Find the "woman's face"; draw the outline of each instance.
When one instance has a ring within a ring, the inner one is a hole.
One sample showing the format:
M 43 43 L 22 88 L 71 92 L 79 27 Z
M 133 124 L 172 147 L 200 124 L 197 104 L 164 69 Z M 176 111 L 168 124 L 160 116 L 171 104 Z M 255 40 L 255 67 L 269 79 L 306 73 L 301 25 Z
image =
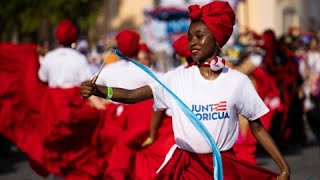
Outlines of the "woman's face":
M 148 52 L 143 51 L 139 51 L 138 55 L 138 59 L 139 63 L 140 63 L 144 65 L 149 67 L 151 64 L 151 60 Z
M 205 24 L 201 21 L 197 21 L 199 22 L 194 22 L 190 25 L 188 33 L 188 42 L 189 48 L 191 52 L 191 56 L 194 61 L 203 62 L 208 60 L 211 59 L 216 51 L 217 45 L 216 47 L 216 42 L 212 34 Z
M 309 49 L 313 49 L 312 50 L 317 48 L 318 44 L 317 40 L 314 38 L 312 38 L 309 44 Z

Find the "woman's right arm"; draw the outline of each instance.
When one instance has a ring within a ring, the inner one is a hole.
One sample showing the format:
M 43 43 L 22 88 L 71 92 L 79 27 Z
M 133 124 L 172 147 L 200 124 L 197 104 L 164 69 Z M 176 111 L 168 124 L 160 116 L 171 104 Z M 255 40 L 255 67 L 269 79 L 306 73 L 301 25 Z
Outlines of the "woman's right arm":
M 118 88 L 112 88 L 112 96 L 110 100 L 123 103 L 129 104 L 133 104 L 153 97 L 152 91 L 150 87 L 151 86 L 144 86 L 136 89 L 130 90 L 129 90 Z M 80 90 L 81 96 L 84 98 L 88 98 L 92 95 L 94 95 L 102 98 L 106 98 L 108 95 L 108 87 L 91 83 L 94 81 L 83 81 L 81 85 Z

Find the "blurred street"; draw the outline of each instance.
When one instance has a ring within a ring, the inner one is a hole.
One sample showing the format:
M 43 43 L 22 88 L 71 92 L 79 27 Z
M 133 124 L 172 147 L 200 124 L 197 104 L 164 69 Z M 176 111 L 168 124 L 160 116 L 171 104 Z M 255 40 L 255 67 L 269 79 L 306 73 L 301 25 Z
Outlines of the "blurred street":
M 0 159 L 0 179 L 3 180 L 41 180 L 46 179 L 37 175 L 31 168 L 28 163 L 27 158 L 24 154 L 20 153 L 14 153 L 8 156 L 2 156 Z
M 292 176 L 291 175 L 291 180 L 320 180 L 320 146 L 318 145 L 312 145 L 308 146 L 294 149 L 290 149 L 290 151 L 284 152 L 285 156 L 285 157 L 291 168 Z M 257 160 L 260 165 L 274 171 L 278 171 L 278 167 L 277 166 L 269 157 L 270 156 L 262 155 L 261 154 Z

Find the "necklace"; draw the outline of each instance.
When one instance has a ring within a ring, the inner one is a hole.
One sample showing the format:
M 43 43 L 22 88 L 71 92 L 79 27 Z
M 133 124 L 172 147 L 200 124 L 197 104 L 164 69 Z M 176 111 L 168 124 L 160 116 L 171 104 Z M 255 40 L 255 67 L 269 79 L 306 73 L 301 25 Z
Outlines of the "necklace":
M 209 74 L 207 71 L 204 75 L 207 79 L 208 78 Z
M 202 66 L 203 67 L 210 67 L 210 69 L 211 69 L 215 72 L 221 70 L 225 65 L 225 60 L 220 57 L 217 56 L 217 57 L 212 60 L 204 62 L 201 62 L 195 61 L 189 64 L 188 67 L 190 67 L 194 65 L 197 65 L 198 67 Z

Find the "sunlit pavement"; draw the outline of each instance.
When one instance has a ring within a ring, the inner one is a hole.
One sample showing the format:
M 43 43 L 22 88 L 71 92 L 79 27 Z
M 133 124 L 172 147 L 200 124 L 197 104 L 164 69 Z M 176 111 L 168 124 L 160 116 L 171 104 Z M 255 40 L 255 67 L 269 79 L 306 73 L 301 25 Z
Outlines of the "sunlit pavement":
M 287 161 L 288 161 L 289 165 L 290 165 L 292 174 L 291 177 L 292 180 L 320 180 L 320 146 L 318 145 L 308 145 L 310 146 L 298 147 L 292 147 L 287 150 L 283 152 Z M 265 167 L 274 171 L 279 172 L 277 165 L 273 162 L 274 161 L 264 154 L 265 155 L 259 155 L 257 161 L 257 163 L 264 167 Z

